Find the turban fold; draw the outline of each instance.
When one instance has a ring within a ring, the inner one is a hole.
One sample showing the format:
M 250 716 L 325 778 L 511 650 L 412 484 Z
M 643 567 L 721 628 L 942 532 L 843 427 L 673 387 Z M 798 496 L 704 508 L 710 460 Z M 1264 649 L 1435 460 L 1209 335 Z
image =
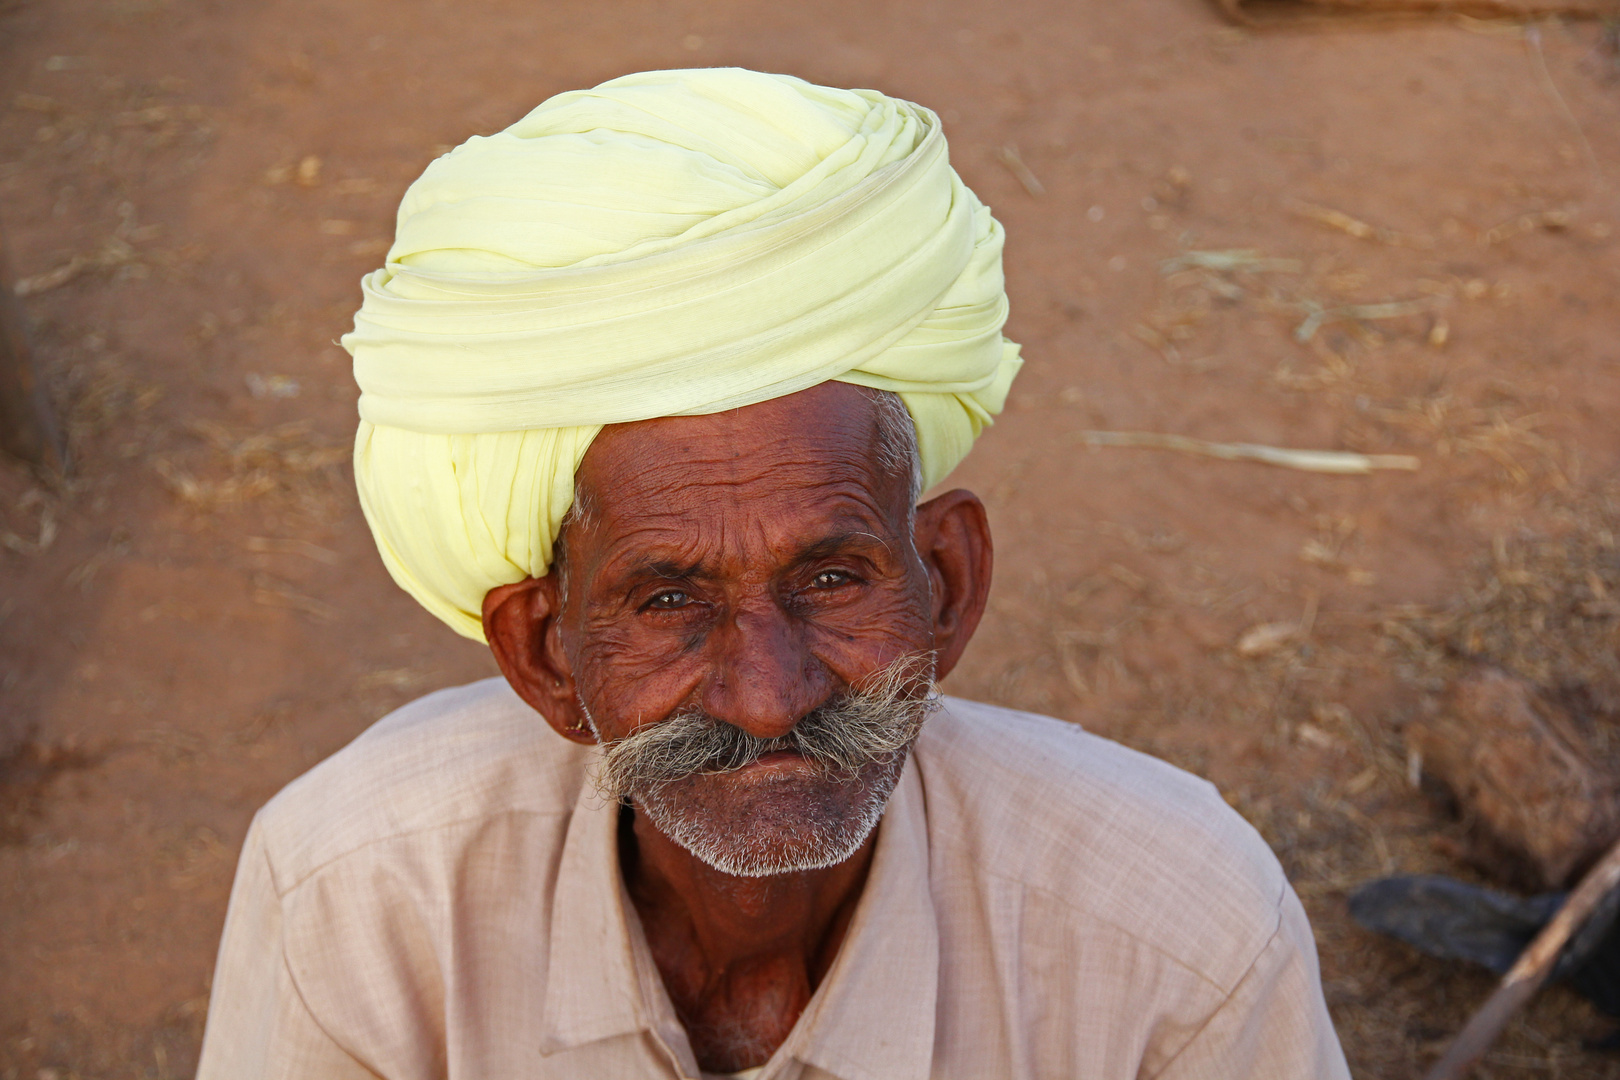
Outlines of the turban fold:
M 582 456 L 602 425 L 730 410 L 835 380 L 899 393 L 915 423 L 925 486 L 943 479 L 1002 405 L 1021 360 L 1001 332 L 1007 313 L 1001 266 L 1002 229 L 951 168 L 938 118 L 925 108 L 872 91 L 829 89 L 790 77 L 733 69 L 645 72 L 551 98 L 504 132 L 471 140 L 430 164 L 403 197 L 387 265 L 363 278 L 363 304 L 345 338 L 361 393 L 354 463 L 361 505 L 395 582 L 456 631 L 482 641 L 482 597 L 495 586 L 546 574 Z

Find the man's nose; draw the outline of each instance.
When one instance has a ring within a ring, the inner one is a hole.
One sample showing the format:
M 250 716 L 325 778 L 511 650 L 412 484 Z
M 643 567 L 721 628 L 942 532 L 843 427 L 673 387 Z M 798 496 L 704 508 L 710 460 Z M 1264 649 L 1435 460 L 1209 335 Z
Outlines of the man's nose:
M 774 604 L 762 604 L 741 610 L 710 635 L 707 643 L 712 653 L 712 671 L 704 688 L 702 706 L 709 714 L 761 738 L 776 738 L 785 735 L 803 716 L 827 700 L 833 688 L 833 678 L 825 665 L 810 652 L 801 629 Z

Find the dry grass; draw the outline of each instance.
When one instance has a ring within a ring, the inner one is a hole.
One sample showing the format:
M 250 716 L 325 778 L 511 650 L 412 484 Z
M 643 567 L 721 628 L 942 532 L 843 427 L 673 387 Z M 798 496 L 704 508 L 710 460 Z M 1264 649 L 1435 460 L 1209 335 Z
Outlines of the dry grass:
M 1363 415 L 1380 425 L 1430 444 L 1438 457 L 1478 455 L 1500 466 L 1500 477 L 1516 488 L 1568 490 L 1571 469 L 1565 449 L 1541 431 L 1553 418 L 1545 414 L 1523 412 L 1511 399 L 1484 405 L 1463 405 L 1444 393 L 1424 399 L 1413 399 L 1368 408 Z
M 340 467 L 352 454 L 349 445 L 325 443 L 313 434 L 308 423 L 301 421 L 258 432 L 234 431 L 219 423 L 198 421 L 188 427 L 205 445 L 207 452 L 195 471 L 166 457 L 156 457 L 150 462 L 178 499 L 193 509 L 213 514 L 270 496 L 284 498 L 321 517 L 329 512 L 333 501 L 348 494 Z
M 1322 345 L 1319 336 L 1327 326 L 1342 329 L 1349 340 L 1371 351 L 1381 346 L 1389 334 L 1442 345 L 1450 330 L 1435 334 L 1441 311 L 1456 301 L 1461 282 L 1416 282 L 1402 289 L 1407 295 L 1379 295 L 1360 272 L 1328 263 L 1309 266 L 1299 258 L 1270 256 L 1248 248 L 1224 250 L 1189 250 L 1160 264 L 1164 285 L 1157 307 L 1130 332 L 1172 366 L 1199 371 L 1220 367 L 1218 356 L 1231 316 L 1270 315 L 1286 322 L 1296 343 L 1341 369 L 1323 385 L 1347 381 L 1342 349 Z M 1248 334 L 1237 330 L 1247 349 L 1253 346 Z M 1207 341 L 1190 356 L 1200 335 Z
M 1584 717 L 1590 734 L 1607 753 L 1620 751 L 1620 670 L 1620 496 L 1603 493 L 1563 502 L 1554 516 L 1555 534 L 1499 536 L 1460 594 L 1434 608 L 1409 607 L 1390 612 L 1382 627 L 1408 681 L 1427 691 L 1437 690 L 1464 671 L 1483 664 L 1499 667 L 1531 682 L 1571 704 L 1577 717 Z
M 1336 209 L 1300 202 L 1292 205 L 1290 209 L 1300 216 L 1340 231 L 1359 239 L 1373 241 L 1392 246 L 1402 246 L 1426 248 L 1434 246 L 1432 238 L 1405 234 L 1391 229 L 1375 226 Z
M 98 437 L 115 429 L 138 436 L 147 425 L 146 415 L 165 395 L 160 385 L 139 380 L 122 361 L 110 356 L 99 355 L 67 365 L 55 381 L 60 389 L 60 413 L 66 416 L 69 439 L 76 452 Z

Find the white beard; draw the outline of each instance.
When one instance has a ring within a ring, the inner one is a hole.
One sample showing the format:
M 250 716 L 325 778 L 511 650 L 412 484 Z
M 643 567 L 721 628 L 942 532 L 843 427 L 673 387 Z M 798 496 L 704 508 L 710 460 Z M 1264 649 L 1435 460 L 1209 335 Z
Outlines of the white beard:
M 730 876 L 754 878 L 820 869 L 847 861 L 867 840 L 880 820 L 901 775 L 907 754 L 899 753 L 892 762 L 876 766 L 858 782 L 860 794 L 851 802 L 824 795 L 850 795 L 855 784 L 822 779 L 820 792 L 805 777 L 749 786 L 759 789 L 732 796 L 733 815 L 714 813 L 679 782 L 653 785 L 632 795 L 632 802 L 660 832 L 703 863 Z M 693 779 L 713 783 L 712 776 Z

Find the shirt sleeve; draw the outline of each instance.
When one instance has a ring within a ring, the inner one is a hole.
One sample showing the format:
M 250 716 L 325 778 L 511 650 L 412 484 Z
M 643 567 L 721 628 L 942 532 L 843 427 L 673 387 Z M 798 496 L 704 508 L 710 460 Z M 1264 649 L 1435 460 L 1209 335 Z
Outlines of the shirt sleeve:
M 1234 1076 L 1254 1080 L 1349 1080 L 1350 1074 L 1323 997 L 1315 945 L 1305 913 L 1294 891 L 1285 885 L 1280 907 L 1280 925 L 1231 994 L 1219 1006 L 1195 1036 L 1158 1075 L 1158 1080 L 1231 1080 Z
M 247 836 L 235 878 L 215 971 L 207 1022 L 196 1080 L 376 1080 L 376 1074 L 365 1068 L 331 1038 L 312 1015 L 293 980 L 285 957 L 282 906 L 259 823 L 255 821 Z

